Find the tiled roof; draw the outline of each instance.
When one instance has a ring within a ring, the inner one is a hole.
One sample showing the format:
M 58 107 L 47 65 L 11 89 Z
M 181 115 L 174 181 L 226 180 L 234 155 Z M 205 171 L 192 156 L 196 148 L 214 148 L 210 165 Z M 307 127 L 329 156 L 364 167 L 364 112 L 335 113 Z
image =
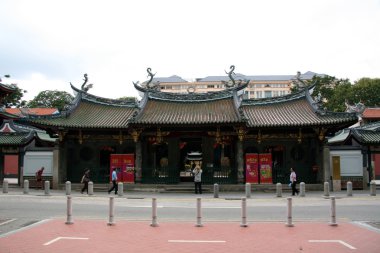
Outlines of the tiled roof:
M 310 104 L 305 97 L 301 96 L 292 100 L 268 103 L 268 99 L 266 103 L 246 104 L 243 103 L 242 110 L 245 116 L 248 120 L 248 127 L 268 127 L 291 126 L 307 126 L 328 125 L 332 124 L 353 122 L 357 121 L 357 117 L 353 114 L 343 113 L 327 113 L 323 115 L 315 112 Z
M 57 108 L 4 108 L 5 112 L 21 117 L 28 115 L 39 115 L 37 116 L 51 115 L 59 113 L 59 112 Z
M 189 82 L 176 75 L 172 75 L 174 76 L 166 77 L 159 77 L 153 78 L 152 82 L 158 82 L 156 81 L 163 83 L 178 83 Z
M 380 144 L 380 131 L 375 131 L 360 129 L 353 129 L 352 131 L 352 135 L 362 144 Z
M 20 133 L 6 134 L 0 134 L 0 146 L 21 146 L 26 144 L 30 142 L 34 137 L 34 133 L 33 131 L 31 132 Z
M 214 100 L 192 103 L 159 100 L 149 99 L 140 114 L 132 122 L 136 124 L 205 124 L 228 123 L 233 123 L 242 122 L 235 108 L 233 99 L 231 98 Z
M 363 113 L 362 118 L 370 119 L 379 118 L 380 120 L 380 107 L 376 108 L 366 108 Z
M 32 122 L 38 125 L 50 126 L 55 127 L 78 128 L 127 128 L 129 121 L 133 114 L 136 110 L 136 108 L 127 106 L 116 106 L 82 100 L 76 108 L 67 116 L 63 115 L 59 117 L 45 118 L 33 119 Z

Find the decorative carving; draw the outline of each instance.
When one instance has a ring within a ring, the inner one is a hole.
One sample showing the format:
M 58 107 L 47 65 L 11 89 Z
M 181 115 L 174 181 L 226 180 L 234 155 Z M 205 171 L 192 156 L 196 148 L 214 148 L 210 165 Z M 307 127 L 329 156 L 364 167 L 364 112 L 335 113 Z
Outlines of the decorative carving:
M 133 129 L 130 131 L 130 135 L 131 135 L 134 142 L 137 143 L 137 142 L 142 131 L 142 129 Z
M 83 142 L 83 137 L 82 130 L 79 130 L 79 138 L 78 136 L 79 140 L 79 144 L 82 144 Z
M 302 141 L 302 130 L 303 129 L 299 128 L 298 138 L 297 139 L 298 143 L 301 143 Z
M 90 84 L 86 85 L 88 81 L 88 75 L 86 74 L 84 74 L 84 82 L 81 87 L 81 90 L 85 92 L 86 92 L 91 88 L 93 87 L 93 84 Z
M 221 81 L 225 86 L 225 87 L 229 88 L 236 87 L 243 85 L 248 85 L 249 81 L 250 80 L 244 80 L 238 79 L 240 80 L 236 83 L 235 79 L 234 79 L 233 75 L 237 75 L 234 73 L 235 67 L 236 66 L 232 65 L 230 66 L 230 70 L 229 72 L 225 71 L 226 75 L 227 73 L 230 79 L 229 81 Z
M 308 85 L 299 77 L 301 77 L 301 73 L 302 72 L 298 71 L 296 76 L 296 80 L 293 81 L 293 85 L 297 88 L 297 90 L 305 88 Z
M 317 135 L 318 135 L 318 139 L 321 141 L 323 141 L 325 139 L 325 135 L 327 131 L 327 129 L 322 127 L 320 128 L 315 128 L 314 130 Z
M 58 132 L 59 140 L 60 141 L 62 142 L 64 138 L 67 133 L 67 131 L 60 131 Z
M 157 144 L 161 144 L 163 141 L 164 136 L 167 136 L 171 133 L 167 131 L 162 132 L 160 128 L 157 128 L 157 131 L 155 139 L 155 143 Z
M 121 145 L 123 142 L 123 135 L 122 131 L 119 131 L 119 144 Z
M 346 112 L 352 113 L 356 113 L 359 116 L 361 116 L 365 109 L 365 105 L 361 102 L 357 103 L 353 105 L 350 105 L 347 100 L 345 100 L 346 110 Z
M 147 83 L 146 85 L 148 88 L 152 88 L 154 86 L 151 86 L 151 85 L 154 75 L 157 73 L 153 74 L 152 75 L 151 68 L 148 67 L 147 70 L 148 74 L 148 78 L 149 76 L 150 78 Z
M 261 130 L 258 131 L 257 140 L 258 144 L 260 144 L 262 140 Z
M 243 141 L 247 132 L 243 126 L 240 127 L 236 128 L 235 127 L 238 137 L 239 141 Z

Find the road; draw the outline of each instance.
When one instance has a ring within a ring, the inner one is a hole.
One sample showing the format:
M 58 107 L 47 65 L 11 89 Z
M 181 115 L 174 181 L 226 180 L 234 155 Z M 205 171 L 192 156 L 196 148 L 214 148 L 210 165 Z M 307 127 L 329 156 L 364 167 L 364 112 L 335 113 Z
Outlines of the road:
M 124 220 L 131 221 L 150 221 L 152 213 L 152 198 L 157 198 L 158 221 L 196 221 L 196 197 L 202 197 L 202 216 L 203 222 L 222 221 L 241 222 L 241 197 L 244 197 L 244 193 L 220 193 L 219 198 L 214 198 L 212 194 L 195 195 L 188 193 L 155 193 L 135 192 L 115 197 L 115 222 Z M 5 234 L 43 220 L 50 219 L 66 219 L 66 209 L 67 197 L 63 191 L 52 191 L 50 196 L 45 196 L 43 191 L 31 190 L 30 194 L 22 194 L 22 190 L 13 189 L 9 194 L 0 193 L 0 235 Z M 352 197 L 347 197 L 344 192 L 333 193 L 336 197 L 337 221 L 348 221 L 365 222 L 375 226 L 380 223 L 380 196 L 371 196 L 365 191 L 359 191 Z M 286 221 L 287 211 L 287 197 L 285 193 L 282 198 L 277 198 L 274 193 L 254 193 L 247 200 L 247 216 L 248 222 Z M 309 221 L 330 222 L 330 212 L 331 200 L 322 196 L 322 192 L 310 192 L 304 197 L 296 197 L 292 198 L 293 208 L 293 221 Z M 109 195 L 105 193 L 97 193 L 92 196 L 73 193 L 72 197 L 73 209 L 73 219 L 103 219 L 107 222 L 109 211 Z

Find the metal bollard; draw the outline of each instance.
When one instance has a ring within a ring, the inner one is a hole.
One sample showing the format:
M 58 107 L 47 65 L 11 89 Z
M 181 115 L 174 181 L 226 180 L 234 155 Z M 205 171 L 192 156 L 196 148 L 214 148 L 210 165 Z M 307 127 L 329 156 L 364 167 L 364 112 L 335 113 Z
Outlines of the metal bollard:
M 347 196 L 353 196 L 352 183 L 353 182 L 348 181 L 347 184 Z
M 328 182 L 324 182 L 324 195 L 325 197 L 329 197 L 330 196 L 329 191 L 329 183 Z
M 241 211 L 242 217 L 242 221 L 240 225 L 242 227 L 248 227 L 247 220 L 247 207 L 246 198 L 242 198 L 242 203 L 241 201 L 242 207 Z
M 24 180 L 24 187 L 23 192 L 24 194 L 28 194 L 29 192 L 29 181 L 28 180 Z
M 302 182 L 300 184 L 300 197 L 305 197 L 305 184 L 306 183 Z
M 282 184 L 281 183 L 277 183 L 276 186 L 276 196 L 278 197 L 282 197 Z
M 50 181 L 46 180 L 44 183 L 44 191 L 45 195 L 50 195 Z
M 111 226 L 114 225 L 115 225 L 114 218 L 114 197 L 111 196 L 109 199 L 109 219 L 107 225 Z
M 250 183 L 246 183 L 245 188 L 246 199 L 247 198 L 251 198 L 251 184 Z
M 71 195 L 71 182 L 70 181 L 66 181 L 65 185 L 66 189 L 66 195 Z
M 197 198 L 197 222 L 195 226 L 197 227 L 201 227 L 203 226 L 202 224 L 202 220 L 201 205 L 201 198 Z
M 124 183 L 120 182 L 118 184 L 118 196 L 121 196 L 119 197 L 123 196 L 123 184 Z
M 216 182 L 214 185 L 214 198 L 219 198 L 219 186 Z
M 157 203 L 156 198 L 152 198 L 152 223 L 150 224 L 152 227 L 156 227 L 158 226 L 157 217 Z
M 291 227 L 295 226 L 294 225 L 292 222 L 292 199 L 293 198 L 289 197 L 287 199 L 287 219 L 286 226 Z
M 375 180 L 372 180 L 370 183 L 370 196 L 376 196 L 376 184 Z
M 333 226 L 337 226 L 338 224 L 336 222 L 336 208 L 335 197 L 333 196 L 330 197 L 331 201 L 331 220 L 329 224 L 329 225 Z
M 91 180 L 88 184 L 88 195 L 93 195 L 94 193 L 93 187 L 93 183 Z
M 71 196 L 67 196 L 67 222 L 66 220 L 65 224 L 73 224 L 72 215 L 72 198 Z
M 8 193 L 8 180 L 4 179 L 3 182 L 3 193 Z

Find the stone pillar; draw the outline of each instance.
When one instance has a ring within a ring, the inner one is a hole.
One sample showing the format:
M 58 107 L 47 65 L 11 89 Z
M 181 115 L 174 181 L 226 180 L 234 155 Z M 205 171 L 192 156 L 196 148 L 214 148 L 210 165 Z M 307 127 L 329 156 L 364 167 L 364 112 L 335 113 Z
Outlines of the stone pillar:
M 66 181 L 65 185 L 66 187 L 66 195 L 71 195 L 71 182 L 70 181 Z
M 8 193 L 8 180 L 4 179 L 3 182 L 3 193 Z
M 238 183 L 244 183 L 244 164 L 243 145 L 242 141 L 238 140 L 237 143 L 237 149 L 236 153 L 237 163 L 237 175 Z
M 53 160 L 52 177 L 52 189 L 58 189 L 59 183 L 59 150 L 57 146 L 53 151 Z
M 347 184 L 347 196 L 353 196 L 353 191 L 352 182 L 348 181 Z
M 93 187 L 93 183 L 91 180 L 88 184 L 88 195 L 93 195 L 94 193 Z
M 23 193 L 25 194 L 29 194 L 29 181 L 28 180 L 24 180 L 24 186 Z
M 121 196 L 119 197 L 123 196 L 123 184 L 124 183 L 120 182 L 118 184 L 118 196 Z
M 216 182 L 214 185 L 214 198 L 219 198 L 219 186 Z
M 331 176 L 330 159 L 330 151 L 328 146 L 324 146 L 323 149 L 323 174 L 324 182 L 328 182 L 330 186 L 328 187 L 331 188 L 332 188 L 330 184 L 331 184 Z
M 136 157 L 135 166 L 135 182 L 137 183 L 141 183 L 142 177 L 142 149 L 141 140 L 138 140 L 136 143 L 135 149 L 136 149 L 135 153 Z
M 282 184 L 281 183 L 277 183 L 276 186 L 276 196 L 278 197 L 282 197 Z
M 301 197 L 305 197 L 305 184 L 306 183 L 302 182 L 300 184 L 300 195 Z

